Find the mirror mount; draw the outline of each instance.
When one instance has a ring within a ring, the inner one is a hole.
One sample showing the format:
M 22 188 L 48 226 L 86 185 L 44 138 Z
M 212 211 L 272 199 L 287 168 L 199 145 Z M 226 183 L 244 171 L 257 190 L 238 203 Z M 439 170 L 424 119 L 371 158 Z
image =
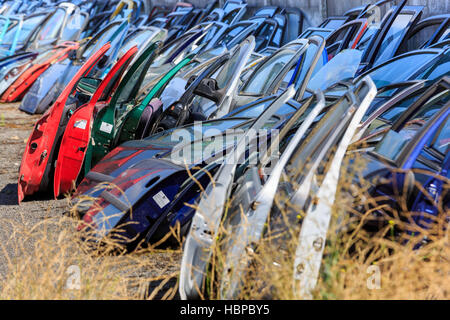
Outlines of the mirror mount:
M 190 86 L 198 77 L 197 75 L 193 75 L 191 76 L 190 76 L 186 84 L 185 89 L 186 91 Z
M 75 49 L 73 49 L 68 52 L 68 56 L 69 60 L 73 61 L 77 60 L 77 50 Z
M 195 94 L 208 99 L 216 103 L 217 104 L 221 101 L 223 93 L 219 90 L 218 85 L 216 80 L 211 78 L 206 78 L 201 81 L 197 87 L 195 88 L 194 93 Z

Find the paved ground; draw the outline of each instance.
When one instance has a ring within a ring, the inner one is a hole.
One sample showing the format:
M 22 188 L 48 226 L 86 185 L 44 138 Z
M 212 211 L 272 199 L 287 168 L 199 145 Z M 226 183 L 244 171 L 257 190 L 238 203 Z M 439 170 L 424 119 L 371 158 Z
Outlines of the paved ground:
M 66 199 L 58 200 L 54 200 L 48 197 L 46 198 L 41 195 L 30 199 L 26 199 L 19 207 L 17 200 L 17 177 L 23 151 L 25 147 L 25 143 L 33 127 L 35 122 L 41 116 L 31 116 L 18 110 L 18 103 L 13 104 L 0 104 L 0 241 L 4 246 L 5 242 L 10 258 L 16 254 L 12 248 L 14 240 L 11 234 L 11 228 L 9 222 L 25 224 L 31 227 L 46 217 L 54 217 L 62 214 L 68 210 Z M 162 253 L 154 264 L 154 270 L 147 270 L 156 277 L 169 271 L 176 271 L 178 268 L 177 262 L 168 269 L 165 261 L 174 261 L 173 253 Z M 0 279 L 4 277 L 7 271 L 5 253 L 0 251 Z M 176 254 L 175 261 L 177 261 L 179 254 Z M 152 283 L 150 287 L 155 286 Z

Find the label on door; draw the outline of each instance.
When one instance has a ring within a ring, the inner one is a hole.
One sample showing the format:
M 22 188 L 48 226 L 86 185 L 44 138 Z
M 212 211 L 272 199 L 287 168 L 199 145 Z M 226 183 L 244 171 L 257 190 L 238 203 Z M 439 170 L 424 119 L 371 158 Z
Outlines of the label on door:
M 85 129 L 87 124 L 87 120 L 79 120 L 75 122 L 74 125 L 75 128 L 79 128 L 79 129 L 83 130 Z
M 100 127 L 100 131 L 107 133 L 108 133 L 108 134 L 112 132 L 113 126 L 114 125 L 104 122 L 102 122 Z
M 154 195 L 153 198 L 154 200 L 158 205 L 161 208 L 165 207 L 170 201 L 165 194 L 161 191 Z

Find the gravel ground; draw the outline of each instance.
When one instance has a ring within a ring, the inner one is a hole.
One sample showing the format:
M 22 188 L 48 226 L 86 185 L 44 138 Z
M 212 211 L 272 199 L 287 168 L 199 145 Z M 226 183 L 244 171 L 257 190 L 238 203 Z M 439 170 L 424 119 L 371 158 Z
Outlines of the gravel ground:
M 29 115 L 18 110 L 18 103 L 0 105 L 0 144 L 1 148 L 0 153 L 0 240 L 3 244 L 15 242 L 11 235 L 11 228 L 8 221 L 25 224 L 31 227 L 37 223 L 48 217 L 55 217 L 62 214 L 68 210 L 66 199 L 54 200 L 47 196 L 39 195 L 29 198 L 27 197 L 19 207 L 17 200 L 17 184 L 18 172 L 25 143 L 28 138 L 36 120 L 40 118 L 40 115 L 35 116 Z M 169 272 L 175 272 L 178 268 L 179 253 L 159 253 L 154 265 L 154 269 L 146 271 L 154 276 L 159 276 Z M 0 279 L 4 277 L 7 271 L 5 254 L 0 251 Z M 6 247 L 9 257 L 15 256 L 14 250 L 7 245 Z M 150 284 L 150 288 L 155 286 L 155 284 Z M 170 267 L 166 263 L 173 263 Z M 153 261 L 155 257 L 153 254 Z
M 4 104 L 0 105 L 0 209 L 0 239 L 4 244 L 10 236 L 10 225 L 5 221 L 12 221 L 16 223 L 25 223 L 31 226 L 50 215 L 59 215 L 67 209 L 65 200 L 60 200 L 56 201 L 51 199 L 41 200 L 32 199 L 24 202 L 19 206 L 17 200 L 17 177 L 23 151 L 25 147 L 25 143 L 33 127 L 34 123 L 40 116 L 31 116 L 18 110 L 18 103 L 13 104 Z M 0 276 L 4 276 L 6 271 L 4 254 L 0 254 Z M 15 254 L 12 252 L 8 252 L 11 257 Z

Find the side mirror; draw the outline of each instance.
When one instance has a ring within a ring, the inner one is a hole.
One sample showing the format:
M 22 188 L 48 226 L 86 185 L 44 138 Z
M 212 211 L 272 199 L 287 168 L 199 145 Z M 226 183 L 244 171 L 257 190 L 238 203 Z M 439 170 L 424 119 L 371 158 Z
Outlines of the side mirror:
M 216 80 L 211 78 L 204 78 L 199 84 L 196 88 L 195 87 L 194 94 L 195 94 L 208 99 L 216 103 L 217 104 L 219 103 L 222 97 L 222 95 L 219 91 L 218 85 Z

